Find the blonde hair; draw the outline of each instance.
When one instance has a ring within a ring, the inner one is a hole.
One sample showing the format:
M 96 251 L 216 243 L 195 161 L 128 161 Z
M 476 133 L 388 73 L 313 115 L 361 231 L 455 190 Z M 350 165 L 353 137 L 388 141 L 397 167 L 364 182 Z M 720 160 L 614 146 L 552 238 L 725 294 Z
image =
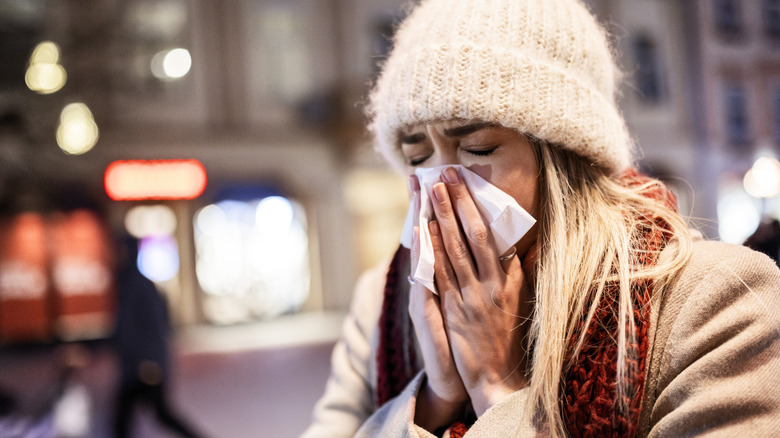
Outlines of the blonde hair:
M 532 139 L 540 167 L 541 214 L 539 219 L 540 251 L 535 289 L 535 311 L 527 340 L 532 356 L 529 363 L 532 370 L 530 382 L 531 400 L 529 411 L 552 436 L 566 436 L 560 402 L 562 396 L 563 376 L 573 363 L 582 346 L 585 329 L 577 326 L 585 314 L 585 327 L 589 324 L 608 283 L 617 284 L 619 317 L 616 408 L 627 412 L 631 388 L 627 388 L 629 345 L 635 338 L 635 323 L 630 283 L 639 279 L 653 279 L 653 297 L 659 297 L 668 283 L 691 256 L 691 236 L 684 220 L 679 214 L 643 193 L 659 182 L 655 181 L 635 187 L 628 187 L 606 172 L 592 165 L 572 152 Z M 637 231 L 639 223 L 657 227 L 655 218 L 665 222 L 668 228 L 659 228 L 664 233 L 668 249 L 655 265 L 644 268 L 630 263 L 637 251 L 647 251 L 640 242 L 641 235 Z M 570 344 L 576 335 L 573 353 Z

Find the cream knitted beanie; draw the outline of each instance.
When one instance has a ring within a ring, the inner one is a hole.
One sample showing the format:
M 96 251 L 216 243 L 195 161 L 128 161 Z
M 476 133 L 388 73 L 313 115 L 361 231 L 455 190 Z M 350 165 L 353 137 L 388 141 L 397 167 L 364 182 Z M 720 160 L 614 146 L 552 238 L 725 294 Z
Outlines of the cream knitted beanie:
M 369 97 L 367 113 L 376 148 L 399 170 L 406 166 L 400 151 L 399 130 L 420 123 L 456 119 L 475 120 L 496 123 L 533 136 L 577 153 L 611 172 L 618 172 L 631 165 L 633 145 L 615 100 L 619 71 L 614 62 L 606 34 L 580 0 L 422 0 L 400 26 L 396 34 L 394 46 Z

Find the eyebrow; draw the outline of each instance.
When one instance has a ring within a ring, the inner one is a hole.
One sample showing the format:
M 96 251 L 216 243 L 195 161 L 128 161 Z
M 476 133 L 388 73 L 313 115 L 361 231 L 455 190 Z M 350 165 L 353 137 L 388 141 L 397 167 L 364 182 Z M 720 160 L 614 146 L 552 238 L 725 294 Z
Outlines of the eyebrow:
M 495 126 L 494 124 L 485 122 L 480 122 L 451 128 L 443 130 L 443 134 L 448 137 L 460 137 L 468 135 L 483 129 Z M 415 133 L 401 136 L 401 142 L 405 144 L 412 144 L 419 143 L 425 140 L 426 136 L 424 133 Z
M 494 126 L 494 124 L 485 122 L 480 122 L 451 128 L 443 130 L 444 135 L 450 137 L 459 137 L 468 135 L 480 130 L 490 127 Z
M 419 143 L 425 140 L 426 136 L 424 133 L 417 133 L 413 134 L 405 135 L 401 136 L 401 142 L 405 144 L 414 144 Z

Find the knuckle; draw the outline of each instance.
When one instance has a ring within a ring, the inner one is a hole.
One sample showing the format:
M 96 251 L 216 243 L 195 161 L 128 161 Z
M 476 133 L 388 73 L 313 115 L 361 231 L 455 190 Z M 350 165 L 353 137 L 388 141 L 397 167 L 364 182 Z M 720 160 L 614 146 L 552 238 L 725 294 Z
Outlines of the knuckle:
M 453 191 L 452 195 L 455 200 L 458 201 L 462 200 L 470 196 L 469 192 L 464 188 L 466 187 L 461 187 Z
M 457 241 L 453 243 L 451 250 L 453 258 L 461 262 L 465 261 L 469 258 L 470 254 L 467 246 L 462 240 L 458 239 Z
M 434 273 L 440 283 L 449 284 L 454 280 L 454 276 L 451 270 L 444 266 L 435 264 L 434 267 Z
M 455 212 L 450 208 L 442 208 L 435 213 L 437 217 L 445 228 L 441 230 L 443 232 L 447 229 L 445 224 L 449 221 L 456 221 Z
M 489 239 L 490 234 L 487 228 L 484 224 L 475 225 L 470 227 L 468 231 L 469 238 L 474 242 L 482 244 L 483 243 L 487 243 Z
M 449 300 L 445 305 L 446 309 L 446 318 L 448 322 L 451 326 L 458 326 L 468 322 L 468 318 L 463 309 L 454 303 L 453 300 Z

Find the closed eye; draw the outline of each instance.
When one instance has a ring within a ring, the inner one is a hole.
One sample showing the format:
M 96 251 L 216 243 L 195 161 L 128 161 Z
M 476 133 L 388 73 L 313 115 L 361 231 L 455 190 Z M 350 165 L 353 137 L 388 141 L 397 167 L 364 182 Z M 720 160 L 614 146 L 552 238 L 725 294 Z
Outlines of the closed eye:
M 463 149 L 468 153 L 477 156 L 486 156 L 490 155 L 498 149 L 498 148 L 497 144 L 496 146 L 492 146 L 483 148 L 475 149 Z
M 420 165 L 424 163 L 431 156 L 424 156 L 422 157 L 418 157 L 410 158 L 409 161 L 409 165 L 415 167 Z

